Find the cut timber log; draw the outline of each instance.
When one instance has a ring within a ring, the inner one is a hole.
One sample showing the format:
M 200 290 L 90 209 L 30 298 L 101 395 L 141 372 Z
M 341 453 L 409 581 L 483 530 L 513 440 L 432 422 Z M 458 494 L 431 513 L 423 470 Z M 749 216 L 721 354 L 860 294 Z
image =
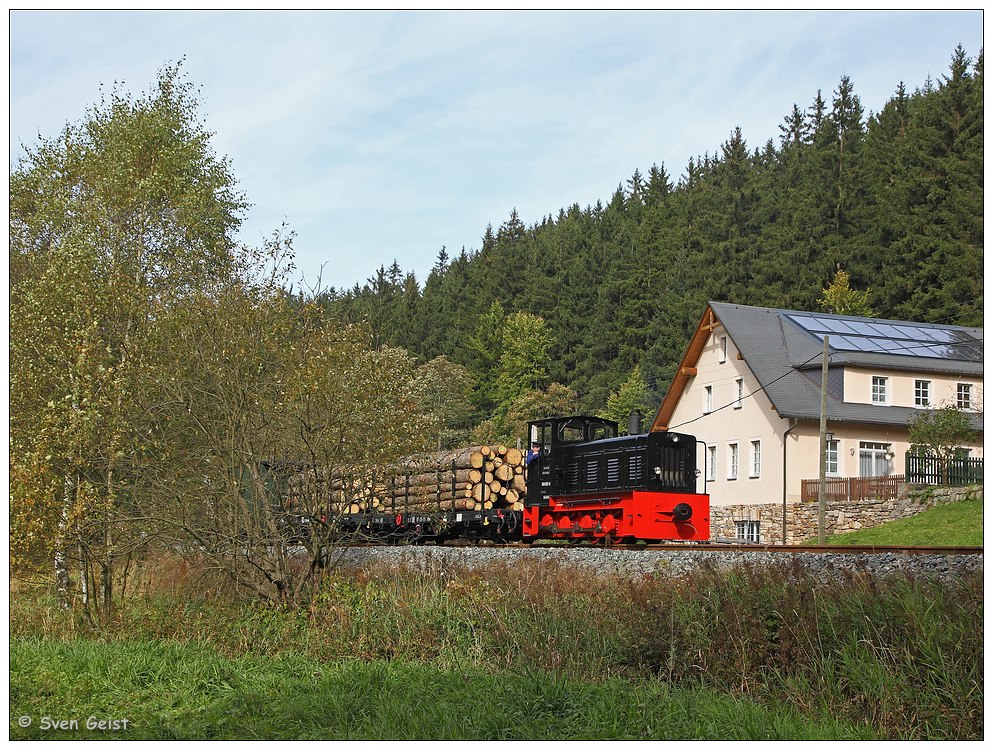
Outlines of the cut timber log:
M 490 493 L 490 488 L 488 484 L 481 483 L 474 486 L 471 492 L 472 498 L 478 503 L 482 503 L 489 499 Z

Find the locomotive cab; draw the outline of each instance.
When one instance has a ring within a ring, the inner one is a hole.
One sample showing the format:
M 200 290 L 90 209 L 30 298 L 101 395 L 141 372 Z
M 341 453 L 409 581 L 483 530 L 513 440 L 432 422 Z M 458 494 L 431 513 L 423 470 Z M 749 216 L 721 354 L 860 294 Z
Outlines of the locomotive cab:
M 616 437 L 618 430 L 617 422 L 595 417 L 576 416 L 563 418 L 550 418 L 529 424 L 529 452 L 526 460 L 527 476 L 527 492 L 524 506 L 547 505 L 552 492 L 558 490 L 562 473 L 561 467 L 566 449 L 587 443 Z

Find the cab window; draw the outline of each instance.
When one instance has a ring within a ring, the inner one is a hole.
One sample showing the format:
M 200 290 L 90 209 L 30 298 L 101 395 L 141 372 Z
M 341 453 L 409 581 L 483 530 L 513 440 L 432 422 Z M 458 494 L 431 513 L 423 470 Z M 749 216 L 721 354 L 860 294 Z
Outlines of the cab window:
M 613 427 L 609 425 L 593 425 L 591 429 L 591 440 L 598 440 L 616 437 L 615 431 Z
M 564 443 L 581 442 L 584 440 L 584 422 L 576 420 L 572 420 L 562 423 L 559 427 L 559 441 Z
M 536 442 L 546 446 L 550 445 L 551 441 L 551 423 L 541 423 L 539 424 L 533 424 L 531 427 L 530 443 L 532 444 Z

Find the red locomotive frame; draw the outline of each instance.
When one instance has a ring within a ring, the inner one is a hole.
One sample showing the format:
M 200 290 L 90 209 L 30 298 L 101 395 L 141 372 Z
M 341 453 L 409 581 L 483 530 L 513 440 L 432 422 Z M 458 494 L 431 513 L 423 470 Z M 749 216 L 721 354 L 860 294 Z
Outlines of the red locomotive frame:
M 614 493 L 603 497 L 592 496 L 550 497 L 548 505 L 528 507 L 523 511 L 523 533 L 525 538 L 546 539 L 613 541 L 637 540 L 654 541 L 668 540 L 705 541 L 710 538 L 709 495 L 700 494 L 631 490 Z M 689 508 L 688 520 L 681 520 L 687 513 L 685 506 Z

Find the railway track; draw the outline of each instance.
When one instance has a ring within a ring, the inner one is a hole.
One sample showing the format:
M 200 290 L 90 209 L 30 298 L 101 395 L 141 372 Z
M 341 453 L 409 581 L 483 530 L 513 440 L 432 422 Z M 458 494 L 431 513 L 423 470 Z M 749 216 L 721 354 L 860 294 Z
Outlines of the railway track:
M 941 546 L 874 545 L 778 545 L 715 543 L 702 543 L 685 545 L 665 544 L 614 544 L 606 549 L 645 551 L 718 552 L 722 551 L 779 553 L 788 554 L 819 553 L 842 554 L 933 554 L 956 555 L 983 555 L 983 547 Z M 557 547 L 569 549 L 568 545 L 545 544 L 538 542 L 528 546 L 548 549 Z M 511 547 L 520 547 L 525 545 L 510 544 L 498 546 Z
M 590 544 L 564 544 L 560 542 L 514 542 L 501 544 L 490 542 L 472 542 L 467 540 L 439 545 L 429 544 L 416 546 L 462 547 L 492 549 L 537 549 L 550 550 L 595 549 L 637 551 L 704 552 L 757 552 L 789 554 L 819 553 L 830 554 L 979 555 L 983 555 L 983 547 L 967 546 L 858 545 L 782 545 L 740 544 L 729 542 L 683 544 L 662 543 L 656 544 L 613 544 L 609 546 Z M 341 545 L 348 547 L 376 547 L 384 544 L 363 542 Z
M 448 565 L 480 569 L 492 564 L 513 565 L 518 561 L 543 561 L 600 575 L 641 578 L 662 575 L 669 577 L 692 576 L 703 567 L 734 568 L 744 564 L 798 566 L 818 581 L 836 581 L 841 571 L 880 577 L 898 574 L 918 575 L 945 580 L 957 580 L 983 570 L 983 547 L 890 545 L 845 546 L 736 544 L 728 543 L 671 543 L 618 545 L 564 544 L 560 542 L 466 543 L 461 541 L 452 543 L 407 545 L 364 545 L 366 549 L 341 549 L 338 553 L 352 565 L 374 561 L 436 572 Z
M 982 555 L 983 547 L 865 545 L 780 545 L 730 544 L 715 543 L 707 544 L 679 546 L 662 544 L 654 545 L 629 545 L 618 547 L 624 549 L 679 550 L 702 551 L 728 551 L 785 553 L 801 554 L 806 553 L 857 554 L 933 554 L 956 555 Z

